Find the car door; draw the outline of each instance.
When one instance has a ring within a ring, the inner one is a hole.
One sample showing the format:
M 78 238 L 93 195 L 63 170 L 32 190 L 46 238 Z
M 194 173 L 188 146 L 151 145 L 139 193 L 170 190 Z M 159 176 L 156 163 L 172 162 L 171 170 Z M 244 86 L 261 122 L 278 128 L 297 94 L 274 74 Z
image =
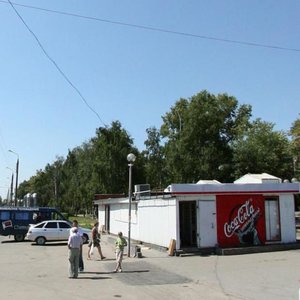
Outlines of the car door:
M 68 240 L 70 233 L 71 225 L 67 223 L 62 221 L 58 221 L 59 229 L 59 238 L 57 239 L 62 240 Z
M 44 227 L 44 235 L 47 240 L 58 240 L 59 238 L 58 227 L 57 222 L 53 222 L 53 221 L 51 222 L 47 222 L 47 223 Z

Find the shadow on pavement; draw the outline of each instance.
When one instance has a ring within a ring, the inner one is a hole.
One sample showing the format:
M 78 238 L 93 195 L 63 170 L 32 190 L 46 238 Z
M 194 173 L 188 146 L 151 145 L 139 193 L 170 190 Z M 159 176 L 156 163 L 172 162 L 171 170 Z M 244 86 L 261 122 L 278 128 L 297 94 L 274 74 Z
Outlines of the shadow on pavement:
M 55 246 L 53 247 L 60 246 L 67 246 L 67 242 L 47 242 L 47 243 L 43 245 L 39 245 L 35 243 L 30 244 L 33 246 L 42 247 L 51 247 Z
M 5 240 L 0 242 L 4 244 L 5 243 L 28 243 L 32 241 L 25 240 L 21 242 L 20 242 L 13 240 Z
M 110 277 L 101 277 L 85 276 L 80 276 L 76 278 L 76 280 L 80 279 L 91 280 L 98 280 L 109 279 L 113 279 Z
M 82 274 L 95 274 L 99 275 L 104 274 L 115 274 L 130 273 L 142 273 L 149 272 L 149 270 L 134 270 L 130 271 L 124 271 L 119 273 L 119 272 L 112 271 L 104 272 L 84 272 L 86 271 L 79 273 Z
M 100 258 L 98 259 L 87 259 L 90 261 L 102 261 L 100 262 L 107 261 L 115 261 L 115 258 L 111 259 L 107 259 L 107 258 L 101 260 Z

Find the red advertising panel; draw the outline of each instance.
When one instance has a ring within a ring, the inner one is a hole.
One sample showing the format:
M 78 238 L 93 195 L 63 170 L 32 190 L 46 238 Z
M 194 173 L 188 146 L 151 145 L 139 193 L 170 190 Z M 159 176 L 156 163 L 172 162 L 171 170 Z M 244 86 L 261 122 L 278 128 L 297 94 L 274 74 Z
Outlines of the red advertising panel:
M 266 239 L 265 230 L 265 223 L 264 200 L 263 195 L 221 195 L 217 197 L 217 228 L 218 242 L 221 247 L 243 246 L 247 246 L 264 244 Z

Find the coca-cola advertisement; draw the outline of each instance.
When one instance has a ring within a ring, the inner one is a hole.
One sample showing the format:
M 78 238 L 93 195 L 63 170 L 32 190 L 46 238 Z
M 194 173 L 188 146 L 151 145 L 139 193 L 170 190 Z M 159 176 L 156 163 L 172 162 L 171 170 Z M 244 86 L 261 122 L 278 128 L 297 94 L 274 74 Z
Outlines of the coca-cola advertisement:
M 232 246 L 245 246 L 260 245 L 265 243 L 265 224 L 264 199 L 262 195 L 223 195 L 221 196 L 217 196 L 217 224 L 218 242 L 221 247 Z

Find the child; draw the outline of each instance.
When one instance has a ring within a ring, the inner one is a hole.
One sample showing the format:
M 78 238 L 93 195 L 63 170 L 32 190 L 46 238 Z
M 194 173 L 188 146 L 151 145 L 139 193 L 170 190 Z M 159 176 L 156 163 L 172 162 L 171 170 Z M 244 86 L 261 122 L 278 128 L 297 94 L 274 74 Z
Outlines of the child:
M 123 257 L 124 249 L 125 246 L 127 246 L 127 243 L 124 237 L 123 236 L 122 232 L 119 232 L 118 235 L 118 237 L 115 243 L 116 247 L 116 270 L 115 268 L 114 272 L 122 272 L 122 267 L 121 265 Z

